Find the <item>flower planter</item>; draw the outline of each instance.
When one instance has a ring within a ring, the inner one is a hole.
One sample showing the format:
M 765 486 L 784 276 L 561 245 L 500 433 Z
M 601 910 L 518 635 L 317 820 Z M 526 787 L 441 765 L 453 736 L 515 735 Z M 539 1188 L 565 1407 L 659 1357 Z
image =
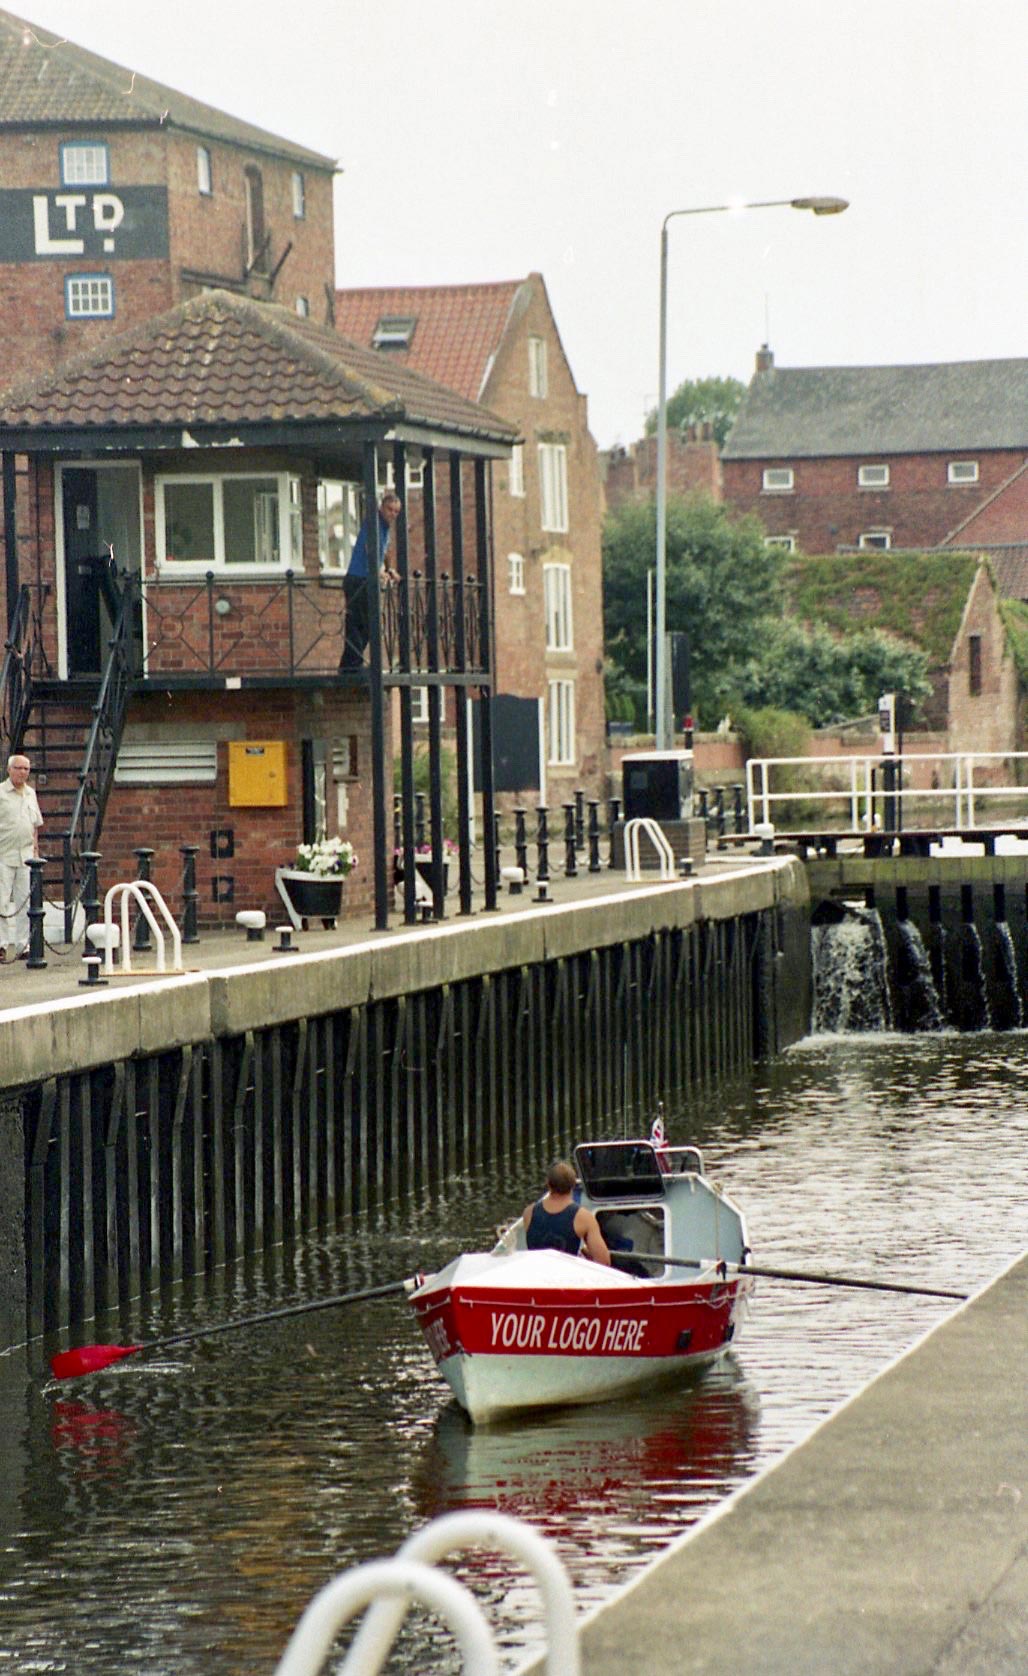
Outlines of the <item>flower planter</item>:
M 289 914 L 290 919 L 296 930 L 307 929 L 307 921 L 320 919 L 326 929 L 334 928 L 341 909 L 344 876 L 320 875 L 289 868 L 277 868 L 276 873 L 276 886 Z

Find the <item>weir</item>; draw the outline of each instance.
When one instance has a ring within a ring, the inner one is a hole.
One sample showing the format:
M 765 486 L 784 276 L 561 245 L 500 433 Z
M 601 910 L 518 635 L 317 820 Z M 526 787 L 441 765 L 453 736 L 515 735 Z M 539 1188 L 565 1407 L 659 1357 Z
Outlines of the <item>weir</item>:
M 701 1092 L 804 1035 L 810 1012 L 807 882 L 800 863 L 783 859 L 710 877 L 406 932 L 273 964 L 214 969 L 0 1015 L 0 1347 L 69 1328 L 154 1290 L 397 1198 L 410 1185 L 473 1171 L 523 1145 L 568 1133 L 647 1127 L 659 1102 Z

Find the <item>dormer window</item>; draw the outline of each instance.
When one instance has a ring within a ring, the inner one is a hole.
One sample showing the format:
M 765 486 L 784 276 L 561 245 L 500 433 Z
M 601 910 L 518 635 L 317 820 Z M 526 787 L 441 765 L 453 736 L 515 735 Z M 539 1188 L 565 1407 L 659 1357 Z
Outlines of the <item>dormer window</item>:
M 769 467 L 763 469 L 762 486 L 764 492 L 773 493 L 792 493 L 794 488 L 794 470 L 790 467 Z
M 382 350 L 405 350 L 409 348 L 412 340 L 416 323 L 416 317 L 382 317 L 376 326 L 372 341 L 373 347 Z
M 110 178 L 108 145 L 101 141 L 76 141 L 60 144 L 60 168 L 62 184 L 66 186 L 77 185 L 108 185 Z
M 977 484 L 979 480 L 979 466 L 977 460 L 953 460 L 948 463 L 947 481 L 951 485 Z

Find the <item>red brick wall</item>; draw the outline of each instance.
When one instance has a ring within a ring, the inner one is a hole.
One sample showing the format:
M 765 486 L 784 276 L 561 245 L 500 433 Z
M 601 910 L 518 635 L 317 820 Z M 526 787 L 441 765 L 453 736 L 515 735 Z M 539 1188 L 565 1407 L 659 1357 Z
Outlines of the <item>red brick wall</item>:
M 668 433 L 667 484 L 669 493 L 679 495 L 701 492 L 720 502 L 722 498 L 722 476 L 718 445 L 709 438 L 684 437 L 677 430 Z M 612 510 L 624 500 L 650 497 L 656 494 L 657 458 L 657 440 L 655 436 L 647 436 L 632 444 L 629 449 L 619 448 L 610 450 L 606 456 L 605 494 L 607 507 Z
M 792 534 L 801 552 L 824 553 L 859 544 L 860 535 L 871 530 L 889 530 L 893 547 L 913 549 L 934 547 L 988 495 L 1000 486 L 1023 460 L 1023 452 L 967 450 L 958 453 L 828 459 L 722 461 L 725 500 L 740 511 L 757 513 L 769 534 Z M 795 487 L 792 493 L 771 493 L 762 491 L 762 473 L 766 466 L 793 466 Z M 857 489 L 858 465 L 884 463 L 890 465 L 890 486 L 887 490 Z M 946 468 L 951 459 L 978 459 L 980 482 L 970 485 L 948 485 Z

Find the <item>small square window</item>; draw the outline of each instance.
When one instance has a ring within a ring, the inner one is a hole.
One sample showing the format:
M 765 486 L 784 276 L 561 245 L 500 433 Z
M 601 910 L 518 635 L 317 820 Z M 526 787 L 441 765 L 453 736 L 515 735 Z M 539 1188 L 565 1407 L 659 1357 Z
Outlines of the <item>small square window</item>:
M 524 497 L 525 493 L 524 472 L 524 451 L 523 444 L 518 444 L 513 446 L 509 467 L 509 475 L 508 484 L 510 496 Z
M 114 315 L 114 281 L 109 275 L 68 275 L 65 279 L 65 299 L 66 315 L 67 319 L 110 318 Z
M 765 492 L 785 493 L 792 492 L 794 488 L 794 470 L 790 467 L 770 467 L 763 470 L 762 484 Z
M 509 593 L 517 595 L 524 595 L 526 591 L 525 586 L 525 579 L 524 556 L 513 552 L 508 555 L 508 581 Z
M 291 178 L 292 211 L 294 219 L 305 219 L 305 180 L 302 172 L 294 171 Z
M 975 484 L 979 481 L 979 463 L 975 460 L 953 460 L 948 463 L 948 483 L 952 485 Z
M 875 463 L 858 466 L 858 486 L 864 488 L 885 488 L 889 486 L 890 480 L 890 468 L 888 464 Z
M 211 152 L 206 146 L 200 145 L 196 150 L 198 192 L 202 195 L 209 196 L 213 193 Z
M 861 549 L 868 549 L 887 550 L 891 548 L 891 533 L 887 531 L 871 530 L 860 534 L 858 544 Z
M 109 154 L 106 142 L 85 141 L 65 142 L 60 147 L 60 165 L 62 185 L 109 185 Z
M 306 296 L 298 295 L 295 300 L 295 311 L 298 316 L 302 318 L 308 318 L 310 314 L 310 307 L 309 300 Z

